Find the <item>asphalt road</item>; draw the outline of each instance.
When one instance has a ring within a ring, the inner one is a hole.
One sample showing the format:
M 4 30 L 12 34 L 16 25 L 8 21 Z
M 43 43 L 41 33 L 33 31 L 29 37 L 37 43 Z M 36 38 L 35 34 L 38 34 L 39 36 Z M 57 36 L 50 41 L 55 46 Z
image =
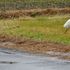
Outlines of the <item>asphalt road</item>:
M 70 70 L 70 61 L 62 60 L 57 59 L 53 57 L 49 57 L 45 56 L 37 55 L 25 53 L 14 51 L 13 51 L 6 49 L 2 49 L 1 47 L 0 52 L 0 70 Z

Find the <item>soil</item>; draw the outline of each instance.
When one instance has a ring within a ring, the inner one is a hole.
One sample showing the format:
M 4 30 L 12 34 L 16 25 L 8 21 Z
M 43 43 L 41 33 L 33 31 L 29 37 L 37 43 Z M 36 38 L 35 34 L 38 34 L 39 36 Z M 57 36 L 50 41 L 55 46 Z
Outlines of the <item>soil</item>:
M 17 37 L 12 37 L 11 35 L 11 37 L 3 35 L 0 35 L 0 47 L 10 48 L 14 48 L 19 50 L 31 52 L 36 53 L 46 53 L 48 51 L 61 52 L 70 52 L 70 45 L 67 45 L 56 43 L 44 41 L 37 41 L 29 39 Z
M 58 56 L 58 58 L 65 59 L 66 59 L 70 60 L 70 54 L 69 56 L 70 50 L 70 45 L 66 45 L 52 42 L 42 41 L 38 41 L 30 39 L 18 37 L 14 37 L 5 35 L 0 35 L 0 48 L 14 49 L 17 50 L 26 52 L 34 54 L 46 54 L 50 56 Z M 7 53 L 6 51 L 5 53 Z M 8 54 L 9 54 L 9 53 L 8 52 Z M 68 55 L 67 56 L 67 54 L 68 54 Z

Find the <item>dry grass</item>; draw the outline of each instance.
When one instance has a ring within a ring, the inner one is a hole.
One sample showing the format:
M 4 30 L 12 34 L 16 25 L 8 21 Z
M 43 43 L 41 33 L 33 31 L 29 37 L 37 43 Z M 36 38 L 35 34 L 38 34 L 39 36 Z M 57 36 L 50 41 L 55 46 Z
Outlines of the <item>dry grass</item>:
M 63 14 L 70 14 L 70 8 L 49 8 L 45 9 L 38 9 L 24 10 L 16 10 L 12 11 L 14 10 L 4 12 L 0 12 L 0 18 L 17 18 L 21 16 L 31 16 L 32 17 L 44 15 L 50 15 Z

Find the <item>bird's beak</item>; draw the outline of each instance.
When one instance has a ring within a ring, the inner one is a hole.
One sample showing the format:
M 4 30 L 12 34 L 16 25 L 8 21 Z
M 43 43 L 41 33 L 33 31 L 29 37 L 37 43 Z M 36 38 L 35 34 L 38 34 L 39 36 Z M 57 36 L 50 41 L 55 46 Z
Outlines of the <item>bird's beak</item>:
M 65 33 L 64 31 L 65 34 L 68 30 L 69 29 L 65 29 Z

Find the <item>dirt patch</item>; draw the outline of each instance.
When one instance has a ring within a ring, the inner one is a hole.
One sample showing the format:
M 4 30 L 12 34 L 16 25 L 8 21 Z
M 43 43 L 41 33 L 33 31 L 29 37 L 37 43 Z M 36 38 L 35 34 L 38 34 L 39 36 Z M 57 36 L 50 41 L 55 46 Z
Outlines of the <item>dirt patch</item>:
M 48 51 L 61 52 L 70 52 L 70 45 L 67 45 L 56 43 L 44 41 L 35 41 L 30 39 L 22 38 L 12 37 L 0 35 L 0 47 L 10 48 L 14 48 L 20 50 L 31 52 L 36 53 L 46 53 Z
M 57 57 L 62 59 L 66 59 L 70 60 L 70 54 L 69 56 L 70 50 L 70 45 L 67 45 L 56 43 L 44 41 L 37 41 L 25 38 L 23 38 L 17 37 L 19 38 L 15 37 L 10 36 L 12 37 L 10 37 L 6 35 L 0 35 L 0 48 L 4 48 L 13 49 L 26 52 L 30 53 L 34 53 L 35 55 L 35 53 L 40 54 L 46 54 L 50 56 L 56 57 L 57 55 Z M 7 53 L 7 52 L 6 51 L 6 53 Z M 8 52 L 8 54 L 9 54 L 9 53 Z

